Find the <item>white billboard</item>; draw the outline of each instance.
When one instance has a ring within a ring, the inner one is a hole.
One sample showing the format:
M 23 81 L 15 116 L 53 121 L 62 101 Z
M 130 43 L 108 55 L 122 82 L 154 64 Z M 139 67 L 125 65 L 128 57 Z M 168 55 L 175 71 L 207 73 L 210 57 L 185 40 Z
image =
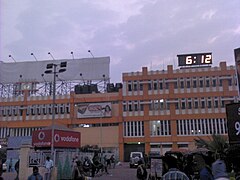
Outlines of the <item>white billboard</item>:
M 98 57 L 94 58 L 72 59 L 55 60 L 35 61 L 15 62 L 11 63 L 7 63 L 0 61 L 0 83 L 10 83 L 23 82 L 21 81 L 28 82 L 36 82 L 53 81 L 53 75 L 49 74 L 45 74 L 47 64 L 51 64 L 51 63 L 60 65 L 61 62 L 67 62 L 66 71 L 58 74 L 58 78 L 62 80 L 86 80 L 84 81 L 93 80 L 98 80 L 109 79 L 109 75 L 110 57 Z M 60 66 L 57 66 L 58 71 Z M 103 79 L 103 75 L 105 76 Z
M 79 104 L 76 104 L 77 108 L 77 118 L 88 118 L 101 117 L 111 117 L 112 115 L 112 110 L 111 103 L 83 103 Z

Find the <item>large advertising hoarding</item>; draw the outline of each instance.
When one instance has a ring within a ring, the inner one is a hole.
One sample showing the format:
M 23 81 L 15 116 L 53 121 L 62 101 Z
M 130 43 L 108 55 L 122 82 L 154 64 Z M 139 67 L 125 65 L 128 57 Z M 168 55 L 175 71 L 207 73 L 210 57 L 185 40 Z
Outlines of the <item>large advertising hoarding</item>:
M 226 107 L 227 121 L 228 129 L 229 143 L 231 144 L 240 143 L 240 103 L 234 103 L 232 104 L 227 104 Z
M 110 57 L 99 57 L 95 58 L 71 59 L 56 60 L 36 61 L 15 62 L 11 63 L 7 63 L 0 61 L 0 83 L 4 83 L 31 82 L 43 82 L 47 81 L 50 82 L 54 79 L 52 75 L 44 74 L 46 70 L 47 64 L 59 64 L 59 66 L 61 62 L 67 62 L 66 71 L 58 74 L 58 78 L 65 81 L 74 80 L 86 80 L 84 81 L 93 80 L 98 80 L 109 79 L 110 63 Z
M 61 130 L 54 129 L 54 147 L 68 148 L 79 148 L 81 145 L 81 137 L 80 132 L 71 131 Z M 41 130 L 33 131 L 32 140 L 32 145 L 36 147 L 51 147 L 52 141 L 52 130 L 50 129 L 44 129 L 46 130 Z
M 240 94 L 240 48 L 236 48 L 238 49 L 234 49 L 235 62 L 236 70 L 238 81 L 238 91 Z
M 77 110 L 77 118 L 88 118 L 101 117 L 111 117 L 112 115 L 112 110 L 111 103 L 83 103 L 79 104 L 76 104 Z

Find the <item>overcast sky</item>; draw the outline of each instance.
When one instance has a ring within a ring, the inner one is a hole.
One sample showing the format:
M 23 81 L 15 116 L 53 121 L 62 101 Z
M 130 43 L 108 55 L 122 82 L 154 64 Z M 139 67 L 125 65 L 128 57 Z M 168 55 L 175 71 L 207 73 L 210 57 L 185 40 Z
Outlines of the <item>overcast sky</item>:
M 122 81 L 122 72 L 141 71 L 142 67 L 145 66 L 152 70 L 161 70 L 171 64 L 174 68 L 178 68 L 177 54 L 183 54 L 203 52 L 212 52 L 213 58 L 213 66 L 218 66 L 220 61 L 227 61 L 228 65 L 234 65 L 234 49 L 240 47 L 240 0 L 187 0 L 0 0 L 0 39 L 0 60 L 6 62 L 13 61 L 8 56 L 11 54 L 16 61 L 33 61 L 34 57 L 29 54 L 34 53 L 38 60 L 46 60 L 51 59 L 47 52 L 51 52 L 55 59 L 72 59 L 70 52 L 73 51 L 75 58 L 86 58 L 92 55 L 87 51 L 90 50 L 95 57 L 110 56 L 110 72 L 111 82 L 118 82 Z

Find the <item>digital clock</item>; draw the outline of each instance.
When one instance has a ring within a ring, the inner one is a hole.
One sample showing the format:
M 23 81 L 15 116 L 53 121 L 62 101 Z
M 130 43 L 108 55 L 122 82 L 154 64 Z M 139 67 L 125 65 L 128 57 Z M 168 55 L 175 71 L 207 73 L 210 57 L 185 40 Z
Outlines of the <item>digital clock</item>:
M 199 53 L 195 54 L 185 54 L 177 55 L 178 59 L 178 66 L 186 66 L 203 65 L 207 65 L 212 64 L 212 53 Z

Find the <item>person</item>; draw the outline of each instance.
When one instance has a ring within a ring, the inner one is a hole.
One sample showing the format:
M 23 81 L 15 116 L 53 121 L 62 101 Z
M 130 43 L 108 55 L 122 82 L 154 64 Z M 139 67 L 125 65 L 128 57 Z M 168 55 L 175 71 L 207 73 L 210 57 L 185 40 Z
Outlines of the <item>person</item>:
M 51 178 L 52 170 L 53 166 L 53 162 L 48 155 L 45 162 L 45 165 L 44 165 L 46 169 L 47 170 L 45 174 L 45 178 L 46 180 L 50 180 Z
M 180 180 L 178 179 L 185 180 L 189 180 L 188 176 L 183 172 L 182 172 L 178 169 L 177 168 L 177 160 L 176 158 L 172 156 L 168 156 L 167 161 L 168 159 L 167 163 L 168 167 L 169 168 L 167 172 L 163 175 L 162 180 Z
M 95 152 L 92 160 L 93 164 L 92 165 L 92 177 L 94 177 L 96 172 L 97 174 L 98 172 L 102 167 L 101 160 L 100 162 L 100 157 L 99 157 L 97 152 Z
M 84 180 L 87 174 L 86 175 L 83 169 L 83 166 L 81 162 L 82 161 L 77 160 L 79 161 L 76 161 L 76 166 L 74 167 L 73 176 L 73 180 Z
M 216 160 L 212 165 L 212 172 L 214 179 L 215 180 L 229 180 L 228 174 L 227 174 L 226 170 L 226 166 L 224 161 L 220 156 L 219 159 Z
M 90 174 L 92 167 L 92 163 L 88 156 L 87 155 L 84 159 L 83 164 L 83 171 L 86 173 L 90 176 Z
M 2 171 L 0 171 L 0 180 L 4 180 L 4 178 L 2 176 Z
M 211 169 L 210 164 L 211 164 L 210 160 L 211 158 L 207 156 L 203 155 L 200 155 L 203 157 L 199 159 L 201 161 L 197 163 L 201 164 L 200 165 L 200 170 L 199 172 L 200 180 L 213 180 L 212 170 Z
M 108 170 L 108 166 L 110 163 L 110 159 L 107 158 L 107 155 L 105 155 L 103 159 L 103 162 L 102 163 L 104 167 L 104 169 L 107 175 L 108 174 L 109 174 Z
M 10 158 L 9 166 L 8 171 L 9 172 L 13 171 L 12 170 L 12 164 L 13 166 L 12 158 Z
M 112 154 L 110 158 L 110 166 L 111 168 L 113 163 L 113 168 L 115 168 L 115 163 L 116 165 L 115 160 L 114 154 Z
M 78 156 L 75 156 L 72 160 L 72 172 L 74 172 L 74 171 L 77 166 Z
M 40 175 L 39 170 L 37 166 L 35 166 L 33 167 L 33 171 L 32 176 L 31 174 L 28 178 L 28 180 L 43 180 L 43 178 L 41 174 Z
M 15 164 L 15 169 L 17 173 L 17 175 L 15 179 L 15 180 L 19 180 L 19 166 L 20 160 L 18 160 Z
M 140 159 L 138 162 L 137 173 L 137 177 L 139 180 L 143 180 L 147 179 L 148 174 L 146 168 L 146 167 L 142 160 Z

